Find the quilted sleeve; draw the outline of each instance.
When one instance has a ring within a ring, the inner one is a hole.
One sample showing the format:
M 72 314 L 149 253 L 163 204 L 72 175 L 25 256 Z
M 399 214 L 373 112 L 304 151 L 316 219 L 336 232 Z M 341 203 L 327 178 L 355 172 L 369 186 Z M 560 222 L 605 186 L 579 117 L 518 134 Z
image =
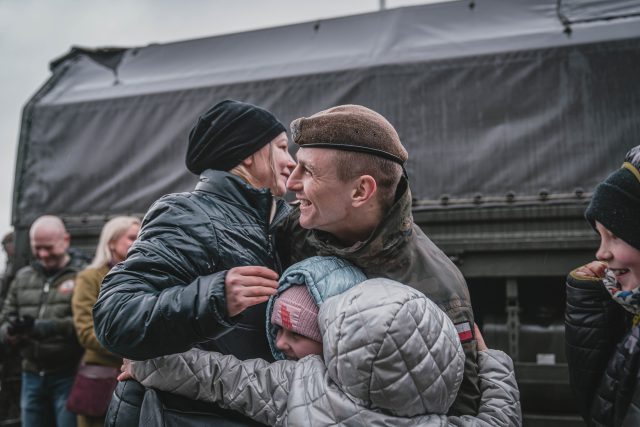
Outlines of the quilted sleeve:
M 615 348 L 616 343 L 620 341 L 627 328 L 624 323 L 624 314 L 620 306 L 609 297 L 600 279 L 587 278 L 576 275 L 574 271 L 568 275 L 566 285 L 565 336 L 566 352 L 569 370 L 570 384 L 583 417 L 588 420 L 591 405 L 597 387 L 603 375 L 608 361 Z
M 636 388 L 629 406 L 623 420 L 622 425 L 623 427 L 640 425 L 640 376 L 636 373 Z
M 481 397 L 479 411 L 476 417 L 467 415 L 456 417 L 449 417 L 449 425 L 456 426 L 480 426 L 484 427 L 513 426 L 522 426 L 522 418 L 519 391 L 511 358 L 503 352 L 498 350 L 486 350 L 478 353 L 480 387 Z
M 196 344 L 212 339 L 232 326 L 228 321 L 224 291 L 225 270 L 217 271 L 216 267 L 218 246 L 215 228 L 207 214 L 187 195 L 168 195 L 156 202 L 146 215 L 138 238 L 129 251 L 127 259 L 113 268 L 103 281 L 98 300 L 93 309 L 94 326 L 97 338 L 104 347 L 113 353 L 132 359 L 141 360 L 185 351 Z
M 290 380 L 296 361 L 281 361 L 273 363 L 260 359 L 241 361 L 233 356 L 193 349 L 187 352 L 139 362 L 132 362 L 133 377 L 145 386 L 177 394 L 192 399 L 214 402 L 225 408 L 237 411 L 259 422 L 269 425 L 280 425 L 286 413 L 287 400 L 290 389 Z

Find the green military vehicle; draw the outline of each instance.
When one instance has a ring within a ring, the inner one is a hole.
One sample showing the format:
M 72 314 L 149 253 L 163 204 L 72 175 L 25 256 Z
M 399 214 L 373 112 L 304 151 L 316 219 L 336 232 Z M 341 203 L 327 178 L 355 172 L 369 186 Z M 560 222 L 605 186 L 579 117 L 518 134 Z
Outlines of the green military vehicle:
M 143 215 L 153 201 L 165 193 L 191 190 L 197 181 L 183 166 L 189 129 L 200 112 L 226 98 L 251 102 L 273 111 L 284 123 L 338 104 L 363 104 L 381 113 L 395 125 L 410 155 L 407 167 L 414 198 L 414 219 L 458 265 L 468 280 L 477 319 L 490 346 L 506 350 L 515 359 L 526 425 L 582 425 L 569 390 L 563 336 L 564 276 L 574 267 L 592 259 L 599 239 L 581 216 L 595 185 L 620 164 L 627 150 L 640 142 L 640 6 L 633 1 L 483 0 L 424 5 L 209 38 L 131 48 L 74 49 L 51 63 L 51 76 L 24 107 L 17 159 L 12 219 L 17 235 L 18 266 L 28 260 L 28 227 L 37 216 L 46 213 L 62 216 L 72 233 L 74 244 L 91 252 L 104 221 L 117 214 Z

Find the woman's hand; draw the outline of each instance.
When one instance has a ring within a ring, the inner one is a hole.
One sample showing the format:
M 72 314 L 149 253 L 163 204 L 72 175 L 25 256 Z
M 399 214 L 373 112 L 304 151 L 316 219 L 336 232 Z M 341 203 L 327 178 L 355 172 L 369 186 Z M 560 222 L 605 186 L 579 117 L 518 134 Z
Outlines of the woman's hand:
M 227 273 L 225 279 L 225 291 L 228 315 L 230 318 L 239 314 L 249 307 L 255 305 L 266 302 L 270 296 L 275 294 L 278 283 L 278 273 L 268 268 L 260 266 L 244 266 L 230 269 Z
M 129 379 L 133 379 L 132 370 L 131 360 L 127 359 L 123 359 L 123 363 L 121 367 L 121 373 L 118 375 L 117 380 L 120 381 L 124 381 Z
M 606 264 L 600 261 L 594 261 L 590 263 L 578 268 L 574 271 L 575 275 L 580 276 L 587 278 L 603 278 L 605 275 L 605 269 L 608 268 Z

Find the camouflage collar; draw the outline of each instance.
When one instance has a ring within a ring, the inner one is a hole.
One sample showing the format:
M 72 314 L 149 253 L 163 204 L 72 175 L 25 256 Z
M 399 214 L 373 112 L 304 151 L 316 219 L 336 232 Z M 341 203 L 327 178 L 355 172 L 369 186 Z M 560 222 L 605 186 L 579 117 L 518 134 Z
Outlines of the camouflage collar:
M 382 221 L 366 240 L 358 242 L 350 246 L 343 245 L 331 234 L 317 230 L 312 230 L 309 235 L 309 243 L 317 250 L 318 254 L 327 255 L 335 255 L 346 259 L 363 268 L 380 263 L 381 259 L 391 256 L 411 235 L 413 220 L 411 209 L 412 203 L 411 193 L 406 181 L 402 180 L 401 184 L 406 188 L 388 212 Z

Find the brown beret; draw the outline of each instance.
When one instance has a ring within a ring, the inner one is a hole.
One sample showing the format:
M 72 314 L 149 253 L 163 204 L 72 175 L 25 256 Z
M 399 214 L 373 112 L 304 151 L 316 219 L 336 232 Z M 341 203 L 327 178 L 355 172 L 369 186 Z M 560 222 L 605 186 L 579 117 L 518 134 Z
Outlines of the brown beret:
M 359 151 L 387 158 L 400 164 L 406 162 L 408 155 L 395 129 L 382 115 L 368 108 L 358 105 L 341 105 L 317 113 L 309 117 L 302 117 L 294 120 L 291 124 L 292 140 L 302 147 L 306 146 L 332 148 L 350 151 Z

